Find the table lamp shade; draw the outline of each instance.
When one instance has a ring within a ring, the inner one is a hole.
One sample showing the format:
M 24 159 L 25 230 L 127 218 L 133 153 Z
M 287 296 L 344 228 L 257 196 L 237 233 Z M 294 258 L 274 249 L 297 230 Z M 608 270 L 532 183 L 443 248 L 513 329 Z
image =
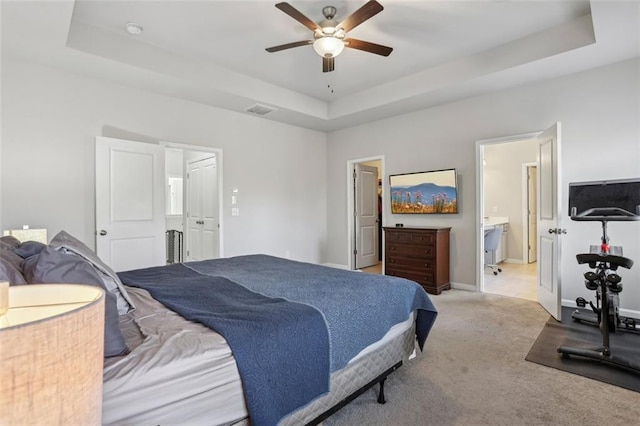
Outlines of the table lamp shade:
M 104 293 L 100 288 L 82 285 L 58 284 L 13 286 L 9 288 L 9 308 L 7 314 L 0 317 L 0 424 L 33 424 L 100 425 L 102 413 L 102 392 L 104 313 Z

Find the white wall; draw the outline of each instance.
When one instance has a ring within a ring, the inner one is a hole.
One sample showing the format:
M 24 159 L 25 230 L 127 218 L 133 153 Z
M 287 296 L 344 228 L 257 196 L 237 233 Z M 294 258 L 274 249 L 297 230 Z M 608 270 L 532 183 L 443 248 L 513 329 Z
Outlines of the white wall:
M 509 217 L 509 226 L 506 234 L 507 244 L 506 259 L 526 262 L 523 255 L 523 228 L 527 224 L 523 222 L 523 199 L 525 195 L 522 184 L 523 172 L 523 163 L 536 162 L 537 148 L 536 140 L 488 145 L 484 147 L 484 158 L 486 163 L 484 167 L 484 216 Z
M 475 141 L 544 130 L 557 121 L 562 122 L 561 177 L 563 192 L 561 226 L 569 231 L 562 237 L 561 264 L 562 298 L 570 301 L 579 296 L 594 296 L 584 288 L 582 276 L 585 268 L 575 262 L 575 253 L 588 251 L 589 245 L 598 242 L 599 223 L 572 222 L 566 214 L 568 182 L 633 177 L 640 177 L 640 60 L 635 59 L 585 72 L 473 98 L 331 133 L 328 148 L 328 233 L 327 262 L 347 264 L 346 162 L 351 159 L 385 154 L 386 174 L 455 167 L 458 173 L 460 215 L 391 216 L 389 200 L 385 200 L 385 226 L 400 222 L 406 225 L 434 225 L 451 226 L 451 281 L 475 286 L 476 266 L 476 181 Z M 624 246 L 625 254 L 640 264 L 640 222 L 611 224 L 610 229 L 612 244 Z M 640 267 L 621 272 L 626 285 L 620 302 L 624 308 L 640 310 Z M 388 182 L 386 175 L 383 180 L 385 187 Z
M 179 149 L 167 148 L 165 151 L 165 166 L 166 174 L 170 176 L 182 177 L 183 175 L 184 164 L 183 150 Z
M 24 225 L 48 228 L 50 237 L 63 228 L 92 246 L 95 244 L 94 203 L 94 138 L 98 135 L 154 142 L 161 140 L 213 147 L 223 149 L 224 251 L 226 256 L 260 252 L 313 262 L 320 262 L 326 233 L 326 134 L 238 113 L 162 96 L 3 57 L 2 68 L 2 161 L 1 166 L 2 196 L 0 206 L 3 229 Z M 239 217 L 231 217 L 231 188 L 240 188 L 242 203 Z

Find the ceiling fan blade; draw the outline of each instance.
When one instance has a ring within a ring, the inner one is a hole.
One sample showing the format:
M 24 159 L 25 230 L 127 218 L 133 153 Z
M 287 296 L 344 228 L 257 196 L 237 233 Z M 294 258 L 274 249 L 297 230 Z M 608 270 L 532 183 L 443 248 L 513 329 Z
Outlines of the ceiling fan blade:
M 340 23 L 336 28 L 342 28 L 345 32 L 349 31 L 380 12 L 384 9 L 382 5 L 375 0 L 371 0 L 364 5 Z
M 311 30 L 314 31 L 321 28 L 314 22 L 307 17 L 288 3 L 284 2 L 276 3 L 275 7 L 279 9 Z
M 369 42 L 351 38 L 344 38 L 345 47 L 356 49 L 383 56 L 389 56 L 393 49 L 393 48 Z
M 334 71 L 335 62 L 334 64 L 335 57 L 324 57 L 322 58 L 323 72 L 330 72 Z
M 264 49 L 267 51 L 271 53 L 276 52 L 287 49 L 303 46 L 309 45 L 313 43 L 313 40 L 306 40 L 302 41 L 299 41 L 271 47 Z

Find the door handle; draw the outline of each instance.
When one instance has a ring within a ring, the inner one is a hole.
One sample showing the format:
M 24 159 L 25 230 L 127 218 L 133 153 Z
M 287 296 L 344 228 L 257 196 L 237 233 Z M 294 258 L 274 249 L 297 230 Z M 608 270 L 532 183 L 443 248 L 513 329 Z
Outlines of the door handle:
M 107 231 L 105 230 L 100 230 L 99 235 L 103 236 L 107 235 Z
M 567 232 L 567 230 L 565 229 L 555 228 L 551 228 L 548 230 L 549 234 L 558 234 L 558 235 L 562 234 L 566 234 Z

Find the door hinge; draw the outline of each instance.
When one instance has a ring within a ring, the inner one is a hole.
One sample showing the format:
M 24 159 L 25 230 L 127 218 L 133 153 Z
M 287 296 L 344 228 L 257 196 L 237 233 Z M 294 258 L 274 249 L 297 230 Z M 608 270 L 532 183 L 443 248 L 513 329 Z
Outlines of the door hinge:
M 187 256 L 190 256 L 190 252 L 191 251 L 187 250 Z
M 357 249 L 354 249 L 353 254 L 356 255 L 357 255 L 358 251 L 357 253 Z
M 353 178 L 356 179 L 357 178 L 357 174 L 355 170 L 353 172 Z

